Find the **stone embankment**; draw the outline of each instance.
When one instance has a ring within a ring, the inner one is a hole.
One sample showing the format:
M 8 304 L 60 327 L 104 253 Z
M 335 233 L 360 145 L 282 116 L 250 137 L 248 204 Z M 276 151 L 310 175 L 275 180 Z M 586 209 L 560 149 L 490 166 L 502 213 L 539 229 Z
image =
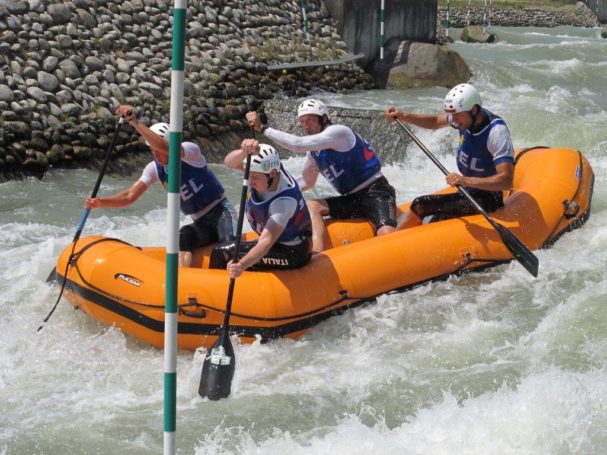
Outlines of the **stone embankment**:
M 484 11 L 484 7 L 474 7 L 469 10 L 465 8 L 451 8 L 449 16 L 450 27 L 462 28 L 468 25 L 468 17 L 470 17 L 470 25 L 484 25 L 490 16 L 491 25 L 498 26 L 518 26 L 551 27 L 567 25 L 586 27 L 594 27 L 600 25 L 596 15 L 584 2 L 576 2 L 578 4 L 560 8 L 533 8 L 515 9 L 503 8 Z M 444 35 L 444 31 L 447 7 L 440 7 L 438 25 L 440 29 L 439 36 Z
M 139 118 L 144 122 L 168 121 L 172 40 L 172 0 L 0 0 L 0 181 L 24 175 L 42 175 L 50 167 L 73 167 L 96 166 L 103 157 L 116 127 L 115 108 L 126 102 L 136 107 Z M 212 160 L 236 144 L 247 129 L 243 113 L 263 106 L 264 101 L 280 96 L 303 97 L 317 90 L 338 91 L 373 88 L 373 80 L 354 63 L 271 72 L 267 66 L 285 63 L 340 59 L 349 53 L 322 0 L 307 0 L 308 37 L 304 31 L 301 3 L 297 0 L 201 0 L 188 3 L 184 111 L 184 138 L 201 142 Z M 596 16 L 582 4 L 566 9 L 494 10 L 492 20 L 493 25 L 553 26 L 562 24 L 587 26 L 596 25 Z M 150 158 L 141 139 L 128 126 L 123 128 L 115 152 L 118 171 L 132 172 L 137 160 Z M 451 26 L 463 27 L 466 23 L 467 11 L 451 9 Z M 483 9 L 473 9 L 472 23 L 483 23 Z M 443 26 L 445 10 L 441 8 L 439 25 Z
M 115 108 L 126 102 L 136 107 L 139 118 L 144 122 L 168 121 L 172 40 L 172 0 L 74 0 L 63 2 L 48 0 L 0 0 L 0 180 L 26 174 L 41 175 L 51 166 L 94 166 L 104 155 L 116 125 Z M 299 0 L 201 0 L 188 3 L 188 13 L 184 107 L 184 136 L 224 150 L 246 129 L 243 114 L 279 94 L 302 97 L 314 90 L 338 91 L 373 88 L 373 80 L 354 63 L 286 71 L 269 71 L 268 64 L 337 59 L 349 53 L 321 0 L 308 0 L 306 4 L 309 27 L 308 38 L 304 32 L 302 13 Z M 143 143 L 130 127 L 124 127 L 115 153 L 118 157 L 145 150 Z

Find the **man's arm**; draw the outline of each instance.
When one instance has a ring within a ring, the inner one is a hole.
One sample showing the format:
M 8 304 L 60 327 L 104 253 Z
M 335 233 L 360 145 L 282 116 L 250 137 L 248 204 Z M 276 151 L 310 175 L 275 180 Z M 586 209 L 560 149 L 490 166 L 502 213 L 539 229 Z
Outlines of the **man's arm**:
M 342 125 L 331 125 L 319 134 L 311 135 L 302 137 L 271 128 L 265 128 L 260 119 L 256 111 L 251 111 L 246 114 L 247 121 L 256 131 L 261 132 L 267 137 L 282 147 L 294 152 L 304 153 L 310 150 L 332 149 L 336 151 L 345 152 L 350 150 L 356 144 L 356 138 L 353 132 L 348 128 Z
M 308 155 L 302 171 L 302 174 L 298 177 L 296 179 L 301 191 L 305 191 L 311 188 L 316 184 L 318 176 L 320 171 L 316 163 L 312 157 Z
M 424 128 L 433 130 L 449 126 L 448 118 L 448 114 L 444 113 L 435 115 L 433 114 L 415 114 L 398 110 L 395 106 L 390 106 L 385 111 L 385 116 L 388 121 L 392 122 L 398 119 L 401 121 L 405 122 Z
M 227 155 L 225 156 L 224 160 L 224 164 L 228 167 L 232 169 L 239 170 L 243 170 L 243 161 L 246 157 L 246 153 L 241 149 L 237 149 L 232 151 Z
M 123 207 L 127 206 L 138 200 L 141 195 L 147 190 L 148 186 L 140 180 L 139 180 L 130 187 L 112 196 L 104 197 L 86 198 L 84 205 L 85 208 Z
M 284 230 L 284 226 L 279 225 L 270 219 L 263 230 L 256 245 L 238 262 L 231 262 L 226 266 L 231 278 L 236 278 L 241 275 L 243 271 L 255 264 L 269 252 L 271 248 Z
M 120 105 L 116 112 L 119 116 L 123 117 L 144 139 L 148 143 L 150 147 L 165 155 L 165 158 L 168 162 L 169 146 L 169 142 L 152 131 L 145 125 L 138 121 L 134 112 L 134 107 L 127 105 Z M 181 154 L 181 158 L 185 155 L 182 147 Z
M 457 173 L 449 173 L 446 178 L 448 184 L 453 186 L 457 185 L 489 191 L 503 191 L 511 189 L 513 184 L 513 164 L 509 162 L 502 162 L 495 167 L 497 172 L 495 175 L 487 177 L 465 177 Z
M 266 128 L 263 134 L 280 146 L 294 152 L 303 153 L 312 150 L 332 149 L 339 152 L 344 152 L 348 151 L 354 147 L 356 140 L 355 135 L 350 128 L 342 125 L 331 125 L 321 132 L 317 134 L 302 136 L 295 135 L 271 128 Z
M 243 170 L 243 162 L 247 156 L 247 154 L 255 155 L 259 154 L 260 149 L 258 140 L 253 139 L 244 139 L 241 144 L 241 148 L 234 150 L 227 155 L 224 159 L 224 164 L 228 167 L 232 169 L 239 170 Z

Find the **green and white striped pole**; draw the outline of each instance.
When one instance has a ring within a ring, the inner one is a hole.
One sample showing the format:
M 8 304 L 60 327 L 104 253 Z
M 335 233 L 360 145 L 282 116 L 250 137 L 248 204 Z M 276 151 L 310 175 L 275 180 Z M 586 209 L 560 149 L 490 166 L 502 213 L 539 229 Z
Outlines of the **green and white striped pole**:
M 380 59 L 383 60 L 384 58 L 385 32 L 385 0 L 381 0 L 380 15 Z
M 445 23 L 445 29 L 446 37 L 449 37 L 450 19 L 450 0 L 447 0 L 446 18 Z
M 471 22 L 471 0 L 469 0 L 468 3 L 467 14 L 467 18 L 466 23 L 467 21 L 467 26 L 470 26 Z
M 309 30 L 307 17 L 305 5 L 304 0 L 300 0 L 300 1 L 302 12 L 304 29 L 306 40 L 309 41 L 309 35 L 308 30 Z
M 176 446 L 175 442 L 176 424 L 176 391 L 177 335 L 177 301 L 178 279 L 179 247 L 180 182 L 181 178 L 181 150 L 183 119 L 184 68 L 186 17 L 187 13 L 187 0 L 174 0 L 172 48 L 171 92 L 170 107 L 169 158 L 169 170 L 167 208 L 167 217 L 168 233 L 166 253 L 165 321 L 164 330 L 164 455 L 170 455 L 175 454 Z
M 485 32 L 487 27 L 487 0 L 484 0 L 483 17 L 483 32 Z

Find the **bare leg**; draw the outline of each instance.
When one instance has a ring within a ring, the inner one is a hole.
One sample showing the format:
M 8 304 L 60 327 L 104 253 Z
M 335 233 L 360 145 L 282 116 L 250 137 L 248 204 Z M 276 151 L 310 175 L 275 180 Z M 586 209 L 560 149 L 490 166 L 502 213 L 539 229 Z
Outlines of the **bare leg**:
M 404 213 L 403 217 L 399 219 L 397 227 L 398 230 L 405 229 L 421 225 L 423 220 L 417 216 L 414 212 L 408 211 Z
M 191 267 L 192 263 L 193 256 L 192 252 L 186 251 L 180 251 L 179 254 L 179 263 L 180 267 Z
M 321 199 L 322 200 L 308 200 L 307 205 L 310 212 L 312 227 L 312 244 L 313 242 L 312 250 L 315 252 L 320 252 L 324 250 L 324 239 L 326 232 L 326 227 L 324 221 L 323 216 L 329 214 L 329 208 L 325 201 Z

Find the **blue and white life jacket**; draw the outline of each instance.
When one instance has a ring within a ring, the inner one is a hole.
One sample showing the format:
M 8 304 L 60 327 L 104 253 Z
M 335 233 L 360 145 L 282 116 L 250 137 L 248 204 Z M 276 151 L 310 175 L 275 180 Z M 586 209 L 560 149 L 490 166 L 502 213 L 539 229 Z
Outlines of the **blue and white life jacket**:
M 311 221 L 308 209 L 301 191 L 298 185 L 289 173 L 283 170 L 282 178 L 287 178 L 288 183 L 288 187 L 274 195 L 266 200 L 262 201 L 257 198 L 254 190 L 250 189 L 247 196 L 246 211 L 248 222 L 256 233 L 261 234 L 267 223 L 269 218 L 269 207 L 275 199 L 288 197 L 294 199 L 297 203 L 297 208 L 287 223 L 277 242 L 282 243 L 290 243 L 296 240 L 303 240 L 311 236 Z
M 323 175 L 335 189 L 339 194 L 347 194 L 369 180 L 381 171 L 381 163 L 368 142 L 353 131 L 357 141 L 351 150 L 345 152 L 341 152 L 330 149 L 325 149 L 318 151 L 311 151 L 311 155 Z
M 488 141 L 491 130 L 498 125 L 505 125 L 504 120 L 488 111 L 484 109 L 480 114 L 488 117 L 488 123 L 480 131 L 472 133 L 467 129 L 458 128 L 460 136 L 459 139 L 459 146 L 457 152 L 457 165 L 460 172 L 463 176 L 470 177 L 488 177 L 497 174 L 496 165 L 502 162 L 513 162 L 512 157 L 502 157 L 496 160 L 488 148 Z
M 201 211 L 222 197 L 224 193 L 224 188 L 208 166 L 198 167 L 192 165 L 182 160 L 181 165 L 180 206 L 182 213 L 186 215 L 194 214 Z M 159 178 L 164 188 L 168 190 L 168 173 L 164 166 L 157 161 L 155 163 Z

